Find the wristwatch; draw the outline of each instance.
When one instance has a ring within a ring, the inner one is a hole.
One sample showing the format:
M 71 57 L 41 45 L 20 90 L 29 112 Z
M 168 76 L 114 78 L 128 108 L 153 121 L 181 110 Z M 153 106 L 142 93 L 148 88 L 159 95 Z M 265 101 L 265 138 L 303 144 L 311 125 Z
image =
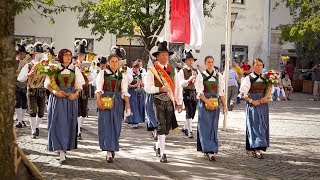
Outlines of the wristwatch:
M 251 99 L 247 102 L 252 103 L 253 100 Z

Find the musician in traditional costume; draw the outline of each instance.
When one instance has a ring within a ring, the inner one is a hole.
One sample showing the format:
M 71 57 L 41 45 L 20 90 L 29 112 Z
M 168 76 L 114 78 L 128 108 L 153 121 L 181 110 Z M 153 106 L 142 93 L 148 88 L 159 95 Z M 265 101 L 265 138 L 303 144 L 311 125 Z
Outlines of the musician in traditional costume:
M 130 106 L 129 99 L 130 95 L 128 92 L 128 81 L 124 76 L 119 70 L 119 60 L 118 55 L 112 54 L 108 56 L 108 68 L 99 72 L 97 76 L 97 88 L 96 93 L 97 101 L 97 105 L 99 109 L 98 126 L 99 145 L 102 151 L 107 151 L 106 157 L 107 163 L 112 163 L 115 155 L 115 151 L 119 151 L 119 140 L 121 129 L 122 120 L 124 116 L 124 107 L 125 109 L 125 117 L 131 114 L 130 110 Z
M 44 52 L 45 50 L 48 56 L 51 56 L 51 60 L 54 61 L 56 61 L 57 56 L 54 51 L 55 47 L 53 46 L 55 43 L 56 42 L 52 42 L 50 45 L 45 43 L 43 45 Z M 50 91 L 48 90 L 46 90 L 47 99 L 48 99 L 50 95 Z
M 82 88 L 85 83 L 83 76 L 79 68 L 72 63 L 72 52 L 67 49 L 61 49 L 58 54 L 58 59 L 60 63 L 58 72 L 53 78 L 47 77 L 45 83 L 45 87 L 51 92 L 48 103 L 48 151 L 58 151 L 60 156 L 60 163 L 66 163 L 66 152 L 73 149 L 77 149 L 77 128 L 78 106 L 78 97 L 80 92 Z M 58 88 L 55 88 L 54 84 L 55 82 Z
M 165 146 L 165 140 L 170 131 L 177 128 L 178 126 L 175 114 L 175 103 L 180 113 L 182 110 L 182 91 L 180 91 L 179 81 L 178 75 L 175 68 L 168 63 L 169 59 L 169 55 L 173 55 L 173 52 L 169 52 L 167 48 L 167 42 L 165 41 L 163 42 L 158 42 L 158 51 L 153 53 L 152 55 L 157 58 L 158 62 L 155 66 L 151 66 L 148 70 L 146 76 L 145 87 L 145 91 L 150 94 L 154 94 L 154 104 L 155 112 L 158 124 L 157 131 L 158 136 L 158 140 L 154 148 L 157 156 L 160 156 L 160 162 L 167 163 L 167 160 Z
M 78 105 L 78 139 L 82 140 L 82 129 L 85 118 L 88 114 L 88 108 L 89 88 L 89 83 L 93 81 L 94 77 L 94 72 L 91 72 L 92 70 L 90 62 L 86 62 L 86 57 L 87 53 L 85 49 L 87 45 L 87 43 L 86 39 L 85 39 L 80 40 L 82 41 L 78 40 L 75 41 L 76 51 L 77 58 L 75 63 L 81 71 L 86 83 L 84 84 L 82 89 L 79 94 Z
M 192 50 L 184 50 L 185 57 L 181 60 L 187 65 L 179 71 L 179 79 L 181 88 L 183 91 L 183 100 L 186 111 L 186 118 L 184 126 L 182 130 L 183 133 L 190 138 L 193 138 L 193 132 L 192 127 L 193 119 L 194 119 L 198 101 L 196 97 L 196 92 L 194 84 L 195 83 L 195 79 L 197 75 L 197 70 L 193 68 L 194 61 L 198 60 L 194 58 L 192 54 Z
M 142 80 L 143 76 L 143 75 L 140 70 L 140 66 L 139 66 L 138 62 L 135 62 L 132 67 L 132 73 L 133 81 L 129 84 L 129 88 L 128 91 L 130 95 L 130 101 L 132 116 L 128 116 L 126 119 L 126 123 L 131 124 L 133 128 L 138 128 L 138 124 L 144 122 L 145 120 L 145 97 L 144 88 L 143 90 L 144 84 Z
M 25 82 L 19 82 L 17 79 L 16 82 L 16 91 L 15 89 L 16 95 L 16 100 L 15 111 L 17 118 L 18 122 L 15 127 L 17 128 L 21 128 L 26 125 L 24 121 L 25 114 L 27 109 L 27 83 Z M 30 61 L 31 57 L 28 53 L 27 55 L 26 46 L 26 41 L 22 39 L 21 43 L 17 44 L 16 49 L 18 60 L 19 65 L 18 66 L 17 74 L 19 75 L 22 68 Z
M 214 69 L 214 58 L 211 56 L 207 56 L 205 59 L 206 70 L 198 74 L 196 78 L 195 85 L 197 96 L 199 100 L 198 113 L 198 125 L 197 146 L 197 150 L 201 151 L 206 154 L 211 162 L 215 160 L 214 154 L 218 154 L 218 137 L 217 135 L 220 111 L 219 100 L 220 99 L 223 107 L 225 107 L 224 86 L 223 77 L 218 71 Z M 227 109 L 223 109 L 225 113 Z
M 267 147 L 269 147 L 269 110 L 268 105 L 269 99 L 265 97 L 267 86 L 267 81 L 265 75 L 262 74 L 263 66 L 263 61 L 258 58 L 253 61 L 253 72 L 244 78 L 241 84 L 240 89 L 240 93 L 245 101 L 247 101 L 246 108 L 246 150 L 251 151 L 259 159 L 263 158 L 263 154 L 262 151 L 266 151 Z
M 117 55 L 119 59 L 119 69 L 126 79 L 127 79 L 128 83 L 131 83 L 133 79 L 132 76 L 132 70 L 129 66 L 128 68 L 126 57 L 126 52 L 124 48 L 116 45 L 111 47 L 111 53 Z
M 27 82 L 28 80 L 28 94 L 30 109 L 30 123 L 32 135 L 32 138 L 36 139 L 39 135 L 39 126 L 43 116 L 44 116 L 44 112 L 46 97 L 46 90 L 43 85 L 44 79 L 45 79 L 45 75 L 40 74 L 38 68 L 37 70 L 37 66 L 38 62 L 44 58 L 45 58 L 45 54 L 43 53 L 43 49 L 42 45 L 44 45 L 40 42 L 37 42 L 33 45 L 34 49 L 34 53 L 32 56 L 32 61 L 24 66 L 21 71 L 17 79 L 21 82 Z

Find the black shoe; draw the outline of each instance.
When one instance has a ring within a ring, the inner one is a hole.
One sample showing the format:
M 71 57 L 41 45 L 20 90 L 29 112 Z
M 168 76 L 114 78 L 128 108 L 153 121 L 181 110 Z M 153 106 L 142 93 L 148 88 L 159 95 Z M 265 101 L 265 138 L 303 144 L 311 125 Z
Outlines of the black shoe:
M 39 128 L 36 128 L 36 130 L 35 135 L 38 136 L 39 136 Z
M 181 130 L 187 137 L 188 135 L 188 129 L 183 129 Z
M 165 163 L 167 163 L 167 159 L 166 154 L 163 154 L 160 159 L 160 162 Z
M 160 148 L 156 149 L 156 146 L 154 144 L 154 151 L 156 152 L 156 156 L 160 157 L 161 156 L 160 153 Z
M 32 135 L 32 139 L 37 139 L 36 133 L 33 133 Z
M 106 157 L 106 161 L 109 163 L 113 163 L 113 158 L 111 157 L 107 158 L 109 157 Z
M 22 121 L 22 125 L 26 127 L 26 125 L 25 121 Z
M 111 151 L 112 157 L 114 160 L 115 156 L 115 152 L 113 151 Z
M 189 132 L 188 135 L 188 136 L 191 140 L 194 136 L 193 137 L 193 132 Z
M 80 132 L 78 135 L 78 140 L 82 140 L 82 137 Z
M 65 160 L 59 160 L 59 163 L 62 165 L 64 165 L 68 162 Z
M 22 123 L 18 122 L 19 123 L 14 126 L 17 128 L 22 128 L 22 126 L 23 128 Z
M 215 157 L 213 156 L 210 157 L 209 155 L 209 161 L 216 161 Z

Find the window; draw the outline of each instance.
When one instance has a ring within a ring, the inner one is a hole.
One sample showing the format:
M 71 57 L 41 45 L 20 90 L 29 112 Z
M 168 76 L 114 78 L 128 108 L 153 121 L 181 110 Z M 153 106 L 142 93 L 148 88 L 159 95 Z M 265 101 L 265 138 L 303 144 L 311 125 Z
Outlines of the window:
M 22 41 L 20 40 L 25 40 L 25 39 L 27 40 L 27 44 L 34 44 L 36 42 L 40 42 L 50 44 L 52 43 L 52 37 L 39 37 L 24 35 L 15 35 L 15 41 L 16 43 L 20 43 Z
M 144 65 L 146 68 L 148 57 L 145 51 L 143 42 L 141 40 L 139 36 L 120 36 L 116 38 L 116 45 L 118 45 L 125 49 L 126 53 L 125 57 L 126 59 L 127 65 L 131 67 L 133 61 L 134 61 L 137 59 L 143 59 L 144 61 Z
M 231 59 L 236 58 L 238 63 L 239 63 L 244 59 L 248 59 L 248 46 L 232 45 L 232 48 Z M 221 45 L 221 61 L 220 68 L 223 69 L 224 69 L 225 63 L 225 45 Z
M 245 0 L 232 0 L 232 3 L 241 4 L 245 4 Z
M 75 42 L 76 40 L 80 40 L 81 41 L 82 39 L 86 39 L 88 44 L 87 45 L 86 49 L 85 47 L 86 52 L 94 52 L 94 39 L 84 38 L 75 38 Z M 76 52 L 76 48 L 74 46 L 74 52 Z

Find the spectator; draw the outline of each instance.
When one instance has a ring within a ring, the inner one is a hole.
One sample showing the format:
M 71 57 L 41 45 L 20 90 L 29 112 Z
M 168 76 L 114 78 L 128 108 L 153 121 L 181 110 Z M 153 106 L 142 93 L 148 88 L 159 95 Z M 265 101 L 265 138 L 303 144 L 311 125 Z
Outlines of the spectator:
M 278 102 L 279 100 L 280 102 L 280 91 L 283 97 L 283 101 L 284 100 L 288 101 L 287 100 L 284 89 L 281 82 L 277 83 L 279 84 L 276 84 L 273 86 L 274 90 L 274 96 Z
M 294 73 L 294 66 L 291 61 L 287 61 L 287 64 L 284 69 L 284 73 L 289 75 L 289 79 L 292 81 Z
M 228 110 L 231 111 L 232 111 L 235 105 L 236 100 L 238 92 L 238 76 L 236 72 L 233 68 L 230 68 L 229 74 L 228 89 L 228 103 Z
M 245 77 L 251 73 L 251 66 L 247 63 L 249 62 L 248 59 L 244 59 L 242 63 L 241 68 L 242 68 L 244 77 Z
M 287 100 L 291 100 L 290 97 L 293 91 L 293 88 L 291 84 L 291 80 L 289 79 L 289 75 L 287 74 L 285 74 L 285 78 L 282 79 L 282 84 L 285 91 L 286 97 Z
M 237 60 L 235 57 L 232 62 L 233 69 L 234 69 L 237 74 L 238 78 L 237 80 L 238 84 L 238 92 L 239 94 L 239 89 L 241 82 L 241 80 L 243 76 L 243 72 L 240 66 L 238 65 Z M 239 97 L 237 97 L 237 104 L 240 104 L 241 98 Z
M 320 64 L 316 65 L 310 70 L 314 72 L 314 86 L 313 91 L 314 101 L 316 101 L 320 100 Z

